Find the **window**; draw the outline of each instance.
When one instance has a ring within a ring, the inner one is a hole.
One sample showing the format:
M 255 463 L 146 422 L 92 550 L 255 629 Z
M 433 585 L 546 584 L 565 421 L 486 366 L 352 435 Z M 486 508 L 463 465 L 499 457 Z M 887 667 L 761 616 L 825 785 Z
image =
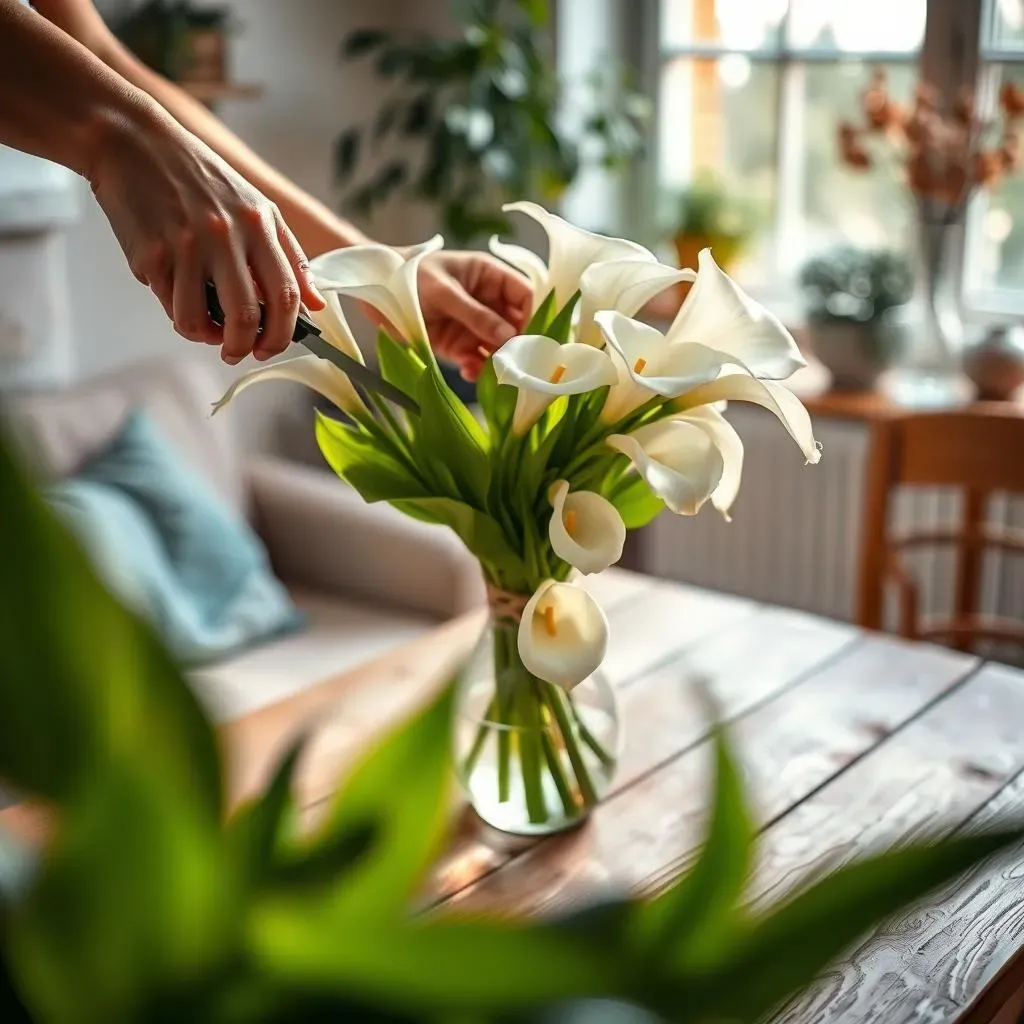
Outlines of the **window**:
M 865 174 L 852 173 L 839 160 L 836 131 L 841 120 L 859 120 L 860 96 L 877 66 L 886 69 L 889 90 L 900 102 L 910 100 L 922 59 L 942 88 L 956 89 L 948 53 L 925 53 L 926 33 L 931 51 L 969 43 L 965 74 L 978 68 L 978 103 L 994 111 L 1000 85 L 1009 77 L 1024 86 L 1024 0 L 657 0 L 656 90 L 658 114 L 654 147 L 660 226 L 671 229 L 677 193 L 705 169 L 717 173 L 735 195 L 757 211 L 756 237 L 733 272 L 756 294 L 783 300 L 791 296 L 798 267 L 811 253 L 842 241 L 865 246 L 888 245 L 910 251 L 913 245 L 913 210 L 896 165 L 889 174 L 880 166 Z M 991 194 L 979 194 L 970 211 L 964 266 L 966 304 L 990 313 L 1024 309 L 1024 174 L 1018 172 Z M 941 31 L 932 33 L 928 19 L 935 18 Z

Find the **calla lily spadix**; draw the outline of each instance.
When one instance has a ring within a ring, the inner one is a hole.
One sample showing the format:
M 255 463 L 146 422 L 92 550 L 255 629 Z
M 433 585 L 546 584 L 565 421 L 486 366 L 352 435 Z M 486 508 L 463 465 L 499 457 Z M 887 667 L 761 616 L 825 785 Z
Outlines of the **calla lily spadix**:
M 221 398 L 214 404 L 212 413 L 216 414 L 241 392 L 252 384 L 273 380 L 282 380 L 302 384 L 317 392 L 346 413 L 357 416 L 367 411 L 364 403 L 345 373 L 326 360 L 311 354 L 274 362 L 248 372 L 235 380 Z
M 582 343 L 600 346 L 605 342 L 602 333 L 595 321 L 595 314 L 603 310 L 612 310 L 630 318 L 652 299 L 670 286 L 695 278 L 694 270 L 671 267 L 659 263 L 650 252 L 645 259 L 638 257 L 594 263 L 583 272 L 580 279 L 581 300 L 576 340 Z
M 541 679 L 569 691 L 599 669 L 607 651 L 609 626 L 606 616 L 594 598 L 585 590 L 570 583 L 547 580 L 540 585 L 525 606 L 518 632 L 518 652 L 526 670 Z
M 599 573 L 617 562 L 621 557 L 626 537 L 626 528 L 618 511 L 606 498 L 594 492 L 586 491 L 570 492 L 569 481 L 560 480 L 551 485 L 548 496 L 554 510 L 549 525 L 549 538 L 555 555 L 583 574 Z
M 491 251 L 518 269 L 528 278 L 534 289 L 534 308 L 539 305 L 550 291 L 554 290 L 556 308 L 561 309 L 581 286 L 581 276 L 593 264 L 607 261 L 637 258 L 656 262 L 656 258 L 645 247 L 629 240 L 604 236 L 579 228 L 535 203 L 522 201 L 505 204 L 502 208 L 504 212 L 521 212 L 538 222 L 548 235 L 549 251 L 546 265 L 534 252 L 523 247 L 491 238 Z
M 365 302 L 386 318 L 406 342 L 426 342 L 427 334 L 418 298 L 417 277 L 422 259 L 443 246 L 443 239 L 438 234 L 428 241 L 401 251 L 384 245 L 370 244 L 352 246 L 331 251 L 315 257 L 310 264 L 316 285 L 321 292 L 337 292 Z
M 672 344 L 655 328 L 612 311 L 604 310 L 597 314 L 596 321 L 606 338 L 616 373 L 617 383 L 611 388 L 601 413 L 601 420 L 606 423 L 616 423 L 655 396 L 673 398 L 718 377 L 728 358 L 721 353 L 700 344 Z
M 655 495 L 663 500 L 667 508 L 680 515 L 695 515 L 718 487 L 724 475 L 724 459 L 709 433 L 699 425 L 680 419 L 668 419 L 647 424 L 627 435 L 615 434 L 607 438 L 607 445 L 627 456 Z
M 534 424 L 555 398 L 562 395 L 580 394 L 616 382 L 616 371 L 605 351 L 576 343 L 560 344 L 552 338 L 540 335 L 520 335 L 509 340 L 491 357 L 498 383 L 518 387 L 518 394 L 512 427 L 514 435 L 521 436 Z

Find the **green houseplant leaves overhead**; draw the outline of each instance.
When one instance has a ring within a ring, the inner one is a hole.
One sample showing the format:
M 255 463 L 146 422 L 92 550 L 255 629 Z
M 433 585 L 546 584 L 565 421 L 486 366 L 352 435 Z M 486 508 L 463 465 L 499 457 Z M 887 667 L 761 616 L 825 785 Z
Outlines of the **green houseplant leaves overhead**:
M 6 448 L 0 446 L 0 496 L 7 526 L 0 598 L 0 782 L 54 805 L 60 825 L 26 876 L 8 836 L 0 834 L 0 1020 L 15 1022 L 234 1022 L 506 1020 L 577 1000 L 603 998 L 645 1008 L 668 1021 L 754 1021 L 805 985 L 864 930 L 1024 835 L 1024 828 L 922 843 L 853 863 L 775 907 L 754 913 L 741 905 L 755 840 L 752 819 L 726 732 L 715 729 L 716 786 L 707 841 L 689 875 L 656 899 L 613 899 L 560 918 L 502 923 L 440 911 L 412 915 L 408 904 L 444 840 L 450 773 L 447 769 L 450 687 L 368 751 L 340 786 L 324 823 L 310 836 L 293 832 L 292 779 L 303 748 L 300 737 L 286 753 L 266 790 L 224 820 L 224 770 L 211 726 L 151 631 L 103 590 L 85 557 L 43 504 Z
M 578 127 L 570 130 L 559 122 L 559 111 L 566 98 L 566 84 L 557 79 L 549 51 L 549 0 L 475 0 L 457 6 L 461 32 L 454 37 L 406 36 L 369 28 L 350 33 L 341 46 L 343 60 L 370 60 L 376 74 L 394 87 L 371 124 L 348 127 L 335 142 L 335 169 L 348 211 L 366 216 L 399 191 L 432 204 L 440 210 L 442 231 L 450 244 L 469 245 L 512 229 L 501 209 L 502 203 L 527 196 L 554 202 L 588 162 L 608 168 L 626 167 L 642 150 L 649 102 L 606 69 L 597 69 L 584 84 L 589 95 L 574 94 L 573 107 L 584 107 Z M 413 142 L 415 155 L 394 156 L 375 163 L 373 173 L 357 181 L 359 167 L 388 140 L 400 143 L 399 153 L 409 154 Z

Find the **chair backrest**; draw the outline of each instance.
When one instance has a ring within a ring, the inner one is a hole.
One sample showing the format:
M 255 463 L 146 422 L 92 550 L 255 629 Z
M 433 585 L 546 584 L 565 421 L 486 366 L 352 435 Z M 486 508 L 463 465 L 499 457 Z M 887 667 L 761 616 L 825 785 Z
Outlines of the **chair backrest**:
M 940 641 L 968 651 L 980 640 L 1010 641 L 1024 646 L 1024 624 L 978 616 L 982 567 L 986 550 L 995 548 L 1024 555 L 1024 531 L 1000 529 L 985 523 L 990 495 L 998 493 L 1024 493 L 1024 412 L 1012 404 L 978 403 L 962 410 L 889 415 L 874 421 L 868 465 L 858 600 L 858 622 L 866 628 L 881 629 L 886 583 L 896 584 L 899 596 L 899 633 L 905 637 Z M 962 493 L 962 512 L 960 529 L 917 531 L 897 537 L 890 535 L 889 518 L 894 489 L 905 486 L 953 487 Z M 940 621 L 922 621 L 918 588 L 899 556 L 906 548 L 952 545 L 956 555 L 956 575 L 951 616 Z
M 5 421 L 43 479 L 56 479 L 71 473 L 110 440 L 132 407 L 144 407 L 167 439 L 234 509 L 245 510 L 245 491 L 241 461 L 229 417 L 210 418 L 211 403 L 222 393 L 224 384 L 213 367 L 197 358 L 183 357 L 143 361 L 70 387 L 7 396 L 2 403 Z

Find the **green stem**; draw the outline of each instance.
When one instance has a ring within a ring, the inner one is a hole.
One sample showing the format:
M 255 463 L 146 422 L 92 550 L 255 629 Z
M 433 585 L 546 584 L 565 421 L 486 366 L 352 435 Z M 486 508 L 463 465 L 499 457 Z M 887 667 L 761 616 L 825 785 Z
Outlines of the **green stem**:
M 606 768 L 612 768 L 616 765 L 615 759 L 603 746 L 584 723 L 581 716 L 576 712 L 570 699 L 569 703 L 581 737 L 584 742 Z
M 574 817 L 578 810 L 577 804 L 562 763 L 560 755 L 552 739 L 549 728 L 541 728 L 541 742 L 543 754 L 563 807 L 566 816 Z M 531 698 L 536 704 L 538 711 L 543 701 L 538 685 L 534 683 Z
M 598 798 L 589 772 L 585 764 L 564 705 L 552 685 L 539 682 L 545 703 L 557 722 L 565 748 L 574 772 L 579 789 L 586 807 L 592 807 L 597 804 Z
M 512 734 L 510 730 L 512 695 L 504 690 L 508 674 L 509 660 L 506 631 L 501 625 L 495 627 L 494 644 L 495 677 L 496 689 L 496 715 L 498 758 L 497 775 L 498 797 L 499 803 L 507 803 L 510 797 L 510 775 Z
M 477 732 L 469 752 L 463 762 L 462 772 L 467 781 L 472 773 L 481 754 L 492 727 L 492 720 L 497 711 L 497 697 L 493 697 L 485 712 L 484 717 L 477 729 Z
M 531 823 L 542 823 L 548 821 L 548 813 L 544 797 L 541 774 L 541 734 L 542 730 L 538 706 L 526 675 L 517 685 L 516 702 L 518 708 L 520 765 L 528 814 Z

